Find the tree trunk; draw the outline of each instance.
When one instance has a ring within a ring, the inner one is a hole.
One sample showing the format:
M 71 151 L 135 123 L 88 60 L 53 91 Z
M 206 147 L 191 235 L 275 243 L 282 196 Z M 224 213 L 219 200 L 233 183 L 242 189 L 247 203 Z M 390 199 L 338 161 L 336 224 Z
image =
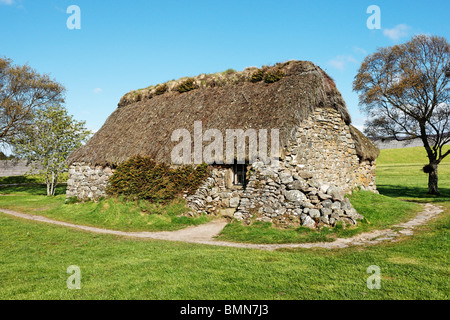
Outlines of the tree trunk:
M 58 176 L 57 172 L 53 172 L 52 175 L 52 196 L 54 196 L 56 191 L 57 182 L 58 180 Z
M 50 180 L 48 170 L 47 170 L 46 174 L 46 178 L 47 192 L 47 196 L 48 196 L 52 195 L 50 193 Z
M 52 171 L 51 180 L 51 186 L 50 190 L 51 196 L 54 196 L 55 194 L 55 175 L 54 171 Z
M 428 186 L 429 190 L 428 193 L 434 195 L 440 195 L 439 191 L 438 190 L 438 164 L 436 163 L 430 163 L 429 167 L 430 169 L 428 181 Z

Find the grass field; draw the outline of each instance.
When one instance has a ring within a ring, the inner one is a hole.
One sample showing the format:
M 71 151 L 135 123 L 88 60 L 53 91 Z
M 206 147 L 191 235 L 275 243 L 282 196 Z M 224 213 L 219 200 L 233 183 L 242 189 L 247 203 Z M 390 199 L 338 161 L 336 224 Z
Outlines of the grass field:
M 443 197 L 431 197 L 426 194 L 426 176 L 416 170 L 424 163 L 418 162 L 411 166 L 404 163 L 391 163 L 395 157 L 389 154 L 390 150 L 384 150 L 378 162 L 377 177 L 380 192 L 391 198 L 385 198 L 387 202 L 402 199 L 412 202 L 432 202 L 446 208 L 439 218 L 424 226 L 419 227 L 413 236 L 396 243 L 384 243 L 376 246 L 327 250 L 323 249 L 309 250 L 304 249 L 280 250 L 274 252 L 148 240 L 137 240 L 105 235 L 97 235 L 56 226 L 22 220 L 0 214 L 0 299 L 445 299 L 449 299 L 450 292 L 449 283 L 450 204 L 448 170 L 445 164 L 440 167 L 440 186 Z M 80 266 L 82 274 L 81 290 L 69 290 L 66 286 L 68 275 L 65 270 L 72 265 Z M 372 265 L 380 266 L 382 278 L 380 291 L 367 289 L 367 268 Z M 361 204 L 383 215 L 380 205 L 371 206 L 366 198 Z M 1 197 L 0 207 L 7 203 L 9 197 Z M 22 196 L 28 198 L 26 190 L 21 189 Z M 380 223 L 391 223 L 383 218 Z
M 144 201 L 136 202 L 128 202 L 114 198 L 101 200 L 97 202 L 77 203 L 65 204 L 64 187 L 58 188 L 58 195 L 54 197 L 45 197 L 45 186 L 34 185 L 32 186 L 22 186 L 0 187 L 0 193 L 10 195 L 0 199 L 0 204 L 2 208 L 15 210 L 20 212 L 41 215 L 57 220 L 78 224 L 125 231 L 165 231 L 176 230 L 191 225 L 197 225 L 208 222 L 212 219 L 205 216 L 195 217 L 186 216 L 187 209 L 183 202 L 179 201 L 164 205 L 152 204 Z M 364 191 L 353 192 L 350 199 L 357 210 L 364 213 L 365 219 L 359 222 L 356 227 L 348 228 L 323 228 L 320 232 L 314 231 L 304 227 L 283 229 L 276 228 L 270 223 L 257 222 L 250 226 L 245 226 L 236 221 L 228 225 L 219 236 L 220 240 L 254 243 L 297 243 L 327 241 L 332 241 L 337 237 L 349 237 L 362 232 L 389 227 L 391 225 L 407 220 L 421 210 L 422 206 L 412 203 L 406 203 L 402 201 Z
M 438 168 L 439 180 L 438 184 L 441 195 L 440 197 L 431 196 L 427 194 L 428 190 L 428 176 L 422 172 L 423 165 L 428 164 L 424 148 L 420 147 L 415 148 L 383 150 L 377 160 L 377 177 L 376 181 L 379 192 L 384 195 L 401 199 L 413 199 L 417 201 L 428 202 L 437 202 L 450 201 L 450 157 L 445 158 Z M 450 146 L 446 146 L 447 151 Z
M 427 164 L 428 160 L 426 152 L 423 147 L 412 147 L 414 148 L 398 149 L 390 149 L 382 150 L 377 160 L 377 164 L 381 165 L 396 164 L 416 164 L 423 167 L 423 165 Z M 443 146 L 443 154 L 450 149 L 450 145 Z M 443 160 L 442 164 L 450 164 L 450 160 L 448 157 Z
M 116 230 L 129 231 L 170 231 L 177 230 L 192 225 L 198 225 L 212 220 L 205 216 L 194 217 L 186 216 L 188 210 L 183 201 L 175 201 L 169 204 L 164 205 L 152 204 L 144 201 L 136 202 L 128 202 L 114 198 L 101 200 L 97 202 L 75 203 L 65 204 L 65 194 L 59 194 L 54 197 L 45 197 L 45 186 L 30 186 L 31 195 L 26 195 L 26 186 L 21 186 L 18 192 L 14 192 L 14 187 L 0 188 L 0 193 L 9 194 L 9 197 L 3 197 L 0 201 L 0 207 L 15 210 L 24 213 L 42 215 L 52 219 L 61 221 Z
M 2 232 L 0 238 L 1 251 L 0 278 L 0 299 L 259 299 L 448 299 L 448 235 L 449 215 L 422 229 L 421 233 L 402 243 L 369 247 L 365 249 L 323 250 L 304 250 L 269 252 L 156 241 L 140 241 L 90 234 L 57 227 L 26 222 L 1 216 L 0 221 Z M 372 265 L 379 265 L 382 273 L 382 290 L 370 290 L 366 288 L 367 268 Z M 68 290 L 66 286 L 67 275 L 66 270 L 69 265 L 79 265 L 82 273 L 81 290 Z

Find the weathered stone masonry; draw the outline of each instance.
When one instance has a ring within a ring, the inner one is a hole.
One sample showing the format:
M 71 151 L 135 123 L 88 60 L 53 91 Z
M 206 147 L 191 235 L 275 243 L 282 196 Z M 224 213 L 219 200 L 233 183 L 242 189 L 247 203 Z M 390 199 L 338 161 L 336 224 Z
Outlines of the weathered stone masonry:
M 67 182 L 66 198 L 76 197 L 81 200 L 97 200 L 106 195 L 106 189 L 109 177 L 113 174 L 113 170 L 109 167 L 93 166 L 83 163 L 74 163 L 69 168 L 69 178 Z
M 327 108 L 317 108 L 292 134 L 292 138 L 283 149 L 279 168 L 273 168 L 258 161 L 248 167 L 248 181 L 245 188 L 232 185 L 232 169 L 225 166 L 213 166 L 211 175 L 194 195 L 186 196 L 187 204 L 196 212 L 216 213 L 220 212 L 228 214 L 248 223 L 253 220 L 269 221 L 284 225 L 300 224 L 313 228 L 319 225 L 334 225 L 339 221 L 349 224 L 355 224 L 357 219 L 363 218 L 354 209 L 344 195 L 357 187 L 376 192 L 375 179 L 375 161 L 359 160 L 350 130 L 336 110 Z M 83 200 L 99 198 L 106 195 L 107 180 L 114 173 L 110 168 L 94 167 L 81 163 L 74 163 L 69 170 L 67 197 L 75 196 Z
M 357 188 L 376 192 L 375 179 L 375 161 L 360 160 L 356 152 L 354 141 L 348 127 L 343 121 L 338 112 L 333 109 L 318 109 L 294 131 L 293 139 L 284 150 L 279 168 L 273 168 L 257 161 L 248 169 L 248 183 L 245 189 L 229 185 L 230 168 L 214 167 L 211 177 L 194 195 L 187 197 L 189 206 L 196 211 L 212 212 L 221 211 L 230 212 L 229 208 L 237 208 L 233 216 L 248 223 L 252 220 L 270 221 L 275 223 L 288 225 L 299 224 L 313 228 L 319 225 L 334 225 L 339 221 L 349 224 L 355 224 L 357 219 L 362 218 L 343 195 Z

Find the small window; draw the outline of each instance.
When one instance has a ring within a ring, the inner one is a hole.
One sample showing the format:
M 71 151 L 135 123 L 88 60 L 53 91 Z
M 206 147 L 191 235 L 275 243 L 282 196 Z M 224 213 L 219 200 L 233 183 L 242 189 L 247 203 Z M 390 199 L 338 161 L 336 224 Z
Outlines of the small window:
M 233 176 L 233 181 L 234 185 L 238 185 L 243 186 L 245 187 L 246 183 L 246 165 L 244 164 L 234 164 L 233 168 L 234 178 Z

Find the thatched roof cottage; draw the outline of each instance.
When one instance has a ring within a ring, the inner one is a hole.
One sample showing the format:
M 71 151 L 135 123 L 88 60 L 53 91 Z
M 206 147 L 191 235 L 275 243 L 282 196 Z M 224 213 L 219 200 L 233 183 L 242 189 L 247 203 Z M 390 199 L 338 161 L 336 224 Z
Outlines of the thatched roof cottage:
M 175 130 L 184 129 L 194 133 L 194 123 L 201 123 L 203 130 L 216 129 L 225 136 L 228 129 L 279 130 L 279 165 L 275 167 L 261 161 L 238 163 L 232 159 L 227 159 L 222 163 L 213 163 L 211 176 L 195 194 L 186 197 L 189 206 L 198 212 L 227 212 L 248 222 L 251 218 L 280 223 L 301 223 L 310 227 L 320 224 L 333 225 L 340 220 L 354 224 L 359 217 L 343 195 L 358 187 L 375 191 L 375 161 L 379 152 L 372 142 L 353 126 L 345 103 L 334 82 L 321 68 L 308 61 L 290 61 L 269 67 L 257 68 L 248 68 L 240 72 L 231 70 L 221 73 L 179 79 L 126 94 L 100 130 L 82 147 L 71 155 L 67 196 L 75 196 L 81 199 L 97 199 L 105 195 L 107 180 L 116 166 L 134 155 L 147 155 L 158 161 L 172 163 L 172 151 L 179 143 L 170 138 Z M 202 141 L 206 147 L 210 142 Z

